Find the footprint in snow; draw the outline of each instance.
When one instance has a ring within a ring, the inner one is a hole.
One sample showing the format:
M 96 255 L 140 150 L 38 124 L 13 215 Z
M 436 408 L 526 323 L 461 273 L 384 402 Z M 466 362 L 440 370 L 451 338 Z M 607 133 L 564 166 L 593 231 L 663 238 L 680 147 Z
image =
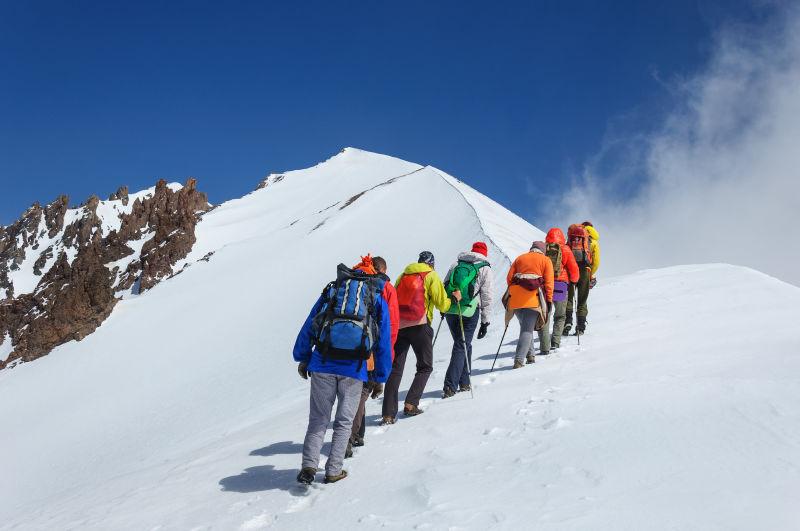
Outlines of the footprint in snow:
M 253 517 L 241 524 L 239 528 L 242 531 L 260 530 L 271 526 L 276 521 L 276 517 L 268 513 L 263 513 Z
M 552 420 L 545 423 L 541 426 L 542 429 L 547 430 L 556 429 L 560 429 L 568 426 L 572 424 L 573 422 L 569 420 L 560 417 Z

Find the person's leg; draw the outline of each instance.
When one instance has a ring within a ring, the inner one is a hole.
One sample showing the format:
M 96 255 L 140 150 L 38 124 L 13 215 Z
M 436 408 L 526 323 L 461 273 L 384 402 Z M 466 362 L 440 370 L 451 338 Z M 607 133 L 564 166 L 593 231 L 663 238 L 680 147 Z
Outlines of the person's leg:
M 395 357 L 393 363 L 391 374 L 385 385 L 382 412 L 383 417 L 396 417 L 398 409 L 398 394 L 407 354 L 411 344 L 408 338 L 408 328 L 404 328 L 399 330 L 398 336 L 394 346 Z
M 336 377 L 328 374 L 312 372 L 310 378 L 310 406 L 308 426 L 303 445 L 302 467 L 317 469 L 319 462 L 321 449 L 323 445 L 325 433 L 330 420 L 331 413 L 336 396 Z
M 550 327 L 553 319 L 552 315 L 548 315 L 548 319 L 544 326 L 538 331 L 538 334 L 540 346 L 540 353 L 544 355 L 550 354 L 549 353 L 551 346 Z
M 458 318 L 458 315 L 447 314 L 445 318 L 453 340 L 453 344 L 450 361 L 446 373 L 444 383 L 444 388 L 448 387 L 453 390 L 457 390 L 461 374 L 464 368 L 465 361 Z
M 360 436 L 362 438 L 364 436 L 359 434 L 364 423 L 365 411 L 365 405 L 370 393 L 370 388 L 365 384 L 363 384 L 359 402 L 355 417 L 354 416 L 351 437 L 351 441 L 355 442 L 355 439 Z
M 514 313 L 520 324 L 520 334 L 515 353 L 515 362 L 524 363 L 527 355 L 532 345 L 533 338 L 533 334 L 538 316 L 538 312 L 528 308 L 514 310 Z
M 464 318 L 464 329 L 467 346 L 467 355 L 469 359 L 469 365 L 465 361 L 459 380 L 459 387 L 471 386 L 470 377 L 470 373 L 472 365 L 472 342 L 476 331 L 480 322 L 480 314 L 477 310 L 470 318 Z
M 573 319 L 574 308 L 575 286 L 573 283 L 569 283 L 567 296 L 566 307 L 565 324 L 562 331 L 563 335 L 568 335 L 572 327 Z
M 577 323 L 576 330 L 585 331 L 585 326 L 586 318 L 588 314 L 588 302 L 590 278 L 590 271 L 586 268 L 582 268 L 577 288 Z
M 418 406 L 425 387 L 433 368 L 433 352 L 432 348 L 433 330 L 428 324 L 413 327 L 414 333 L 411 339 L 411 344 L 417 360 L 415 375 L 406 397 L 405 402 L 406 406 Z
M 349 377 L 336 376 L 336 392 L 338 403 L 333 428 L 333 433 L 331 447 L 326 466 L 326 476 L 338 476 L 342 471 L 342 465 L 347 445 L 351 434 L 353 419 L 357 410 L 363 384 L 361 380 Z
M 562 334 L 564 328 L 566 317 L 566 312 L 567 300 L 555 303 L 553 332 L 551 338 L 551 348 L 559 348 Z

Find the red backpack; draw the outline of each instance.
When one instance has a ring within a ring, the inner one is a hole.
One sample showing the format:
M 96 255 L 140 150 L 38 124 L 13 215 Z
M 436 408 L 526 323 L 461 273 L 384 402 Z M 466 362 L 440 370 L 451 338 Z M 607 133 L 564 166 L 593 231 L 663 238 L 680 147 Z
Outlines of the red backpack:
M 425 278 L 429 272 L 420 272 L 422 273 L 404 274 L 396 288 L 400 319 L 407 321 L 420 321 L 426 313 L 425 300 L 425 291 L 424 284 Z
M 568 245 L 572 251 L 577 263 L 585 265 L 591 265 L 592 261 L 592 255 L 590 247 L 591 239 L 585 228 L 581 225 L 574 224 L 569 227 L 568 232 Z

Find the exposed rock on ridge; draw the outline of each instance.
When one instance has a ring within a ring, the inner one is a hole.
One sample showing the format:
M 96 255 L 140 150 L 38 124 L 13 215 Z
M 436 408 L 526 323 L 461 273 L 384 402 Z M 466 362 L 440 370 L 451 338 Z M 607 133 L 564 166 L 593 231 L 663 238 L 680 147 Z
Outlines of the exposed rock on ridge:
M 196 179 L 190 178 L 183 187 L 172 187 L 161 179 L 152 190 L 129 196 L 127 187 L 121 187 L 103 203 L 94 195 L 78 209 L 68 209 L 68 197 L 62 196 L 43 208 L 37 203 L 27 210 L 18 221 L 6 227 L 0 227 L 0 343 L 11 340 L 11 354 L 4 360 L 0 359 L 0 369 L 21 361 L 30 361 L 47 354 L 55 347 L 70 340 L 79 340 L 91 333 L 109 316 L 120 296 L 126 292 L 141 293 L 177 272 L 172 270 L 177 262 L 187 256 L 196 240 L 194 229 L 202 214 L 210 209 L 206 195 L 196 189 Z

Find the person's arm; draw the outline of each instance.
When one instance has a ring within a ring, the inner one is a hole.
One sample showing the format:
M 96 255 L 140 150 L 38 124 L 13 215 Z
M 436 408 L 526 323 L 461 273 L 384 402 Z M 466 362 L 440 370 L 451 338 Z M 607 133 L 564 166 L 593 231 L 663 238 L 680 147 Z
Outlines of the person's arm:
M 396 341 L 399 330 L 399 304 L 398 304 L 396 291 L 394 287 L 391 283 L 387 282 L 384 287 L 384 297 L 387 303 L 391 329 L 391 342 L 392 347 Z
M 507 282 L 508 286 L 512 285 L 513 278 L 516 273 L 516 271 L 517 261 L 515 260 L 512 264 L 507 275 Z
M 426 277 L 425 282 L 426 286 L 426 290 L 430 304 L 441 312 L 447 312 L 450 308 L 452 303 L 450 298 L 447 294 L 442 281 L 435 271 L 431 271 Z
M 591 276 L 594 277 L 599 267 L 600 263 L 600 249 L 598 241 L 593 241 L 591 250 L 592 254 Z
M 493 287 L 493 273 L 490 266 L 488 265 L 481 268 L 480 273 L 484 278 L 482 283 L 479 289 L 481 322 L 483 323 L 488 322 L 489 313 L 493 303 L 494 288 Z
M 312 336 L 312 323 L 313 319 L 321 309 L 323 304 L 322 296 L 320 296 L 306 319 L 296 339 L 293 351 L 293 357 L 296 362 L 308 363 L 311 357 L 313 345 Z
M 553 298 L 554 284 L 554 271 L 553 267 L 552 262 L 548 257 L 545 261 L 545 272 L 544 276 L 545 280 L 545 286 L 546 298 L 547 302 L 552 302 Z
M 562 256 L 566 256 L 566 267 L 568 275 L 568 281 L 571 283 L 578 283 L 580 275 L 580 270 L 575 259 L 574 255 L 569 247 L 563 245 L 562 250 Z
M 375 304 L 380 304 L 378 309 L 380 319 L 379 323 L 380 329 L 380 338 L 374 355 L 375 367 L 373 374 L 374 380 L 380 383 L 385 383 L 390 375 L 392 368 L 393 358 L 392 349 L 393 345 L 392 338 L 392 323 L 390 317 L 390 309 L 383 297 L 379 297 Z

